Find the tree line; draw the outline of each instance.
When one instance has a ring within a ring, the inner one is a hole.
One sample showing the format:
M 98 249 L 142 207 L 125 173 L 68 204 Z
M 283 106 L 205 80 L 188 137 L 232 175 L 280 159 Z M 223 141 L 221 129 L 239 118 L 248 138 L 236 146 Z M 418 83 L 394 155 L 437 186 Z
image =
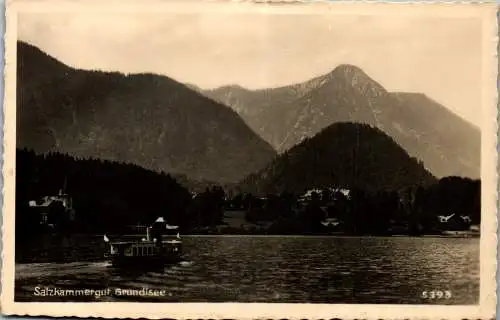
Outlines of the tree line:
M 409 234 L 432 233 L 440 227 L 436 217 L 443 215 L 470 216 L 472 224 L 480 224 L 480 181 L 457 177 L 447 177 L 430 186 L 411 188 L 399 191 L 366 191 L 358 188 L 350 190 L 348 195 L 341 192 L 324 189 L 305 199 L 298 193 L 269 194 L 265 197 L 258 197 L 248 193 L 232 193 L 219 186 L 212 186 L 195 195 L 168 173 L 151 171 L 132 164 L 95 159 L 82 159 L 59 153 L 35 154 L 32 150 L 17 150 L 16 195 L 16 232 L 20 235 L 36 234 L 39 229 L 39 217 L 29 206 L 29 202 L 45 196 L 55 195 L 62 189 L 72 197 L 76 220 L 71 222 L 58 221 L 62 232 L 102 233 L 115 231 L 120 232 L 130 225 L 149 224 L 159 216 L 163 216 L 169 223 L 179 225 L 184 234 L 204 229 L 224 225 L 224 213 L 230 211 L 244 211 L 247 221 L 257 224 L 267 220 L 268 228 L 253 231 L 260 233 L 291 234 L 311 234 L 329 231 L 321 222 L 328 218 L 334 218 L 342 222 L 338 227 L 344 234 L 388 234 L 396 226 L 404 226 Z M 249 232 L 240 230 L 232 232 Z
M 277 195 L 269 194 L 264 197 L 256 197 L 251 194 L 238 194 L 229 201 L 229 207 L 246 210 L 246 219 L 257 224 L 260 220 L 273 222 L 267 232 L 282 234 L 309 234 L 328 233 L 333 231 L 349 235 L 386 235 L 397 234 L 418 235 L 439 233 L 445 229 L 456 230 L 467 230 L 472 225 L 480 225 L 481 215 L 480 195 L 481 191 L 480 181 L 458 177 L 447 177 L 430 186 L 409 188 L 399 191 L 368 191 L 357 188 L 349 190 L 348 194 L 339 191 L 340 188 L 324 188 L 312 193 L 307 199 L 296 194 L 284 193 Z M 321 222 L 327 222 L 329 218 L 341 223 L 327 227 Z M 439 217 L 451 215 L 448 223 L 441 223 Z

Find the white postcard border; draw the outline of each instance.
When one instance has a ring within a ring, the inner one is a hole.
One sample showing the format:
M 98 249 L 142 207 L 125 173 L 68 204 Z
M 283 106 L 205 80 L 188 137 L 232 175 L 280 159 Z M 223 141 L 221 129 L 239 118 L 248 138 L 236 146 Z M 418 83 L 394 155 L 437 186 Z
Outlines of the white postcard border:
M 152 0 L 147 2 L 124 0 L 98 1 L 92 0 L 80 1 L 44 0 L 38 1 L 12 0 L 6 2 L 4 121 L 3 212 L 2 238 L 3 252 L 1 307 L 2 313 L 7 315 L 101 317 L 108 318 L 218 318 L 242 318 L 295 319 L 331 318 L 352 319 L 356 318 L 373 319 L 413 318 L 440 319 L 453 319 L 472 318 L 487 319 L 495 317 L 496 298 L 497 236 L 497 90 L 496 83 L 498 67 L 497 56 L 497 35 L 496 4 L 475 4 L 441 3 L 427 4 L 405 3 L 401 4 L 387 3 L 330 3 L 322 2 L 306 4 L 264 4 L 190 1 L 177 2 L 173 0 L 161 1 Z M 222 303 L 128 303 L 116 302 L 75 303 L 71 302 L 57 303 L 24 303 L 14 302 L 14 212 L 15 194 L 14 179 L 15 175 L 16 111 L 16 64 L 17 12 L 24 11 L 50 12 L 69 10 L 96 10 L 97 6 L 102 11 L 140 11 L 144 10 L 187 11 L 193 10 L 242 12 L 254 9 L 264 14 L 276 9 L 281 13 L 306 13 L 318 10 L 335 10 L 335 14 L 384 14 L 429 15 L 453 17 L 477 17 L 483 19 L 483 90 L 481 152 L 482 214 L 480 249 L 480 304 L 472 306 L 333 304 Z

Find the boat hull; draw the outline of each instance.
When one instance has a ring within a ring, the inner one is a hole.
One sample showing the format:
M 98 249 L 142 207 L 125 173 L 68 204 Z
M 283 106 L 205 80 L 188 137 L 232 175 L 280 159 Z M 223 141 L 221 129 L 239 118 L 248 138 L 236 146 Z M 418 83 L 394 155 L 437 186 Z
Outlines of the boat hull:
M 177 240 L 168 240 L 159 245 L 157 243 L 149 241 L 135 242 L 110 242 L 109 249 L 105 255 L 111 260 L 113 266 L 122 268 L 125 267 L 138 268 L 163 265 L 177 262 L 181 259 L 182 247 L 182 242 Z

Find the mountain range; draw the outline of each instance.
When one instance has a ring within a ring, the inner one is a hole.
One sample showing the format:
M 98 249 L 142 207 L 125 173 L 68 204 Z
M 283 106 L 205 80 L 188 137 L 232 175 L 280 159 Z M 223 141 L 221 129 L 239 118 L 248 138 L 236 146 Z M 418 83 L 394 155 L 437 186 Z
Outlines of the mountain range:
M 81 70 L 67 66 L 32 45 L 18 41 L 17 51 L 17 147 L 32 149 L 38 153 L 58 152 L 81 158 L 95 158 L 136 164 L 148 169 L 167 172 L 198 189 L 213 183 L 233 185 L 240 183 L 243 188 L 260 192 L 300 191 L 313 186 L 338 184 L 371 188 L 397 189 L 435 181 L 434 176 L 453 175 L 479 177 L 480 134 L 478 129 L 422 94 L 404 93 L 390 93 L 355 66 L 342 65 L 327 74 L 302 83 L 279 88 L 250 90 L 237 86 L 229 86 L 207 91 L 193 85 L 180 83 L 166 76 Z
M 451 176 L 463 176 L 475 178 L 480 177 L 480 129 L 466 121 L 423 94 L 417 93 L 397 93 L 388 91 L 359 68 L 352 65 L 340 65 L 328 73 L 302 83 L 277 88 L 249 90 L 239 86 L 226 86 L 210 90 L 199 90 L 206 96 L 232 107 L 254 131 L 273 146 L 278 153 L 283 153 L 307 138 L 312 137 L 331 124 L 342 122 L 351 122 L 364 123 L 377 128 L 389 135 L 412 156 L 422 160 L 425 167 L 438 177 Z
M 17 147 L 32 149 L 38 153 L 51 152 L 60 152 L 79 157 L 90 157 L 137 164 L 146 168 L 176 174 L 181 174 L 198 181 L 208 180 L 222 183 L 239 181 L 249 174 L 259 170 L 269 163 L 276 154 L 272 147 L 249 128 L 236 112 L 224 105 L 207 98 L 199 93 L 168 77 L 150 74 L 127 75 L 118 73 L 79 70 L 67 66 L 33 46 L 19 41 L 17 47 Z
M 399 191 L 411 187 L 429 185 L 436 182 L 436 178 L 425 169 L 420 161 L 411 157 L 390 137 L 379 129 L 371 127 L 367 124 L 351 123 L 335 123 L 324 129 L 312 138 L 308 138 L 280 155 L 271 163 L 257 174 L 250 175 L 241 186 L 246 191 L 259 194 L 291 192 L 300 193 L 312 187 L 334 187 L 361 188 L 372 191 L 385 190 Z

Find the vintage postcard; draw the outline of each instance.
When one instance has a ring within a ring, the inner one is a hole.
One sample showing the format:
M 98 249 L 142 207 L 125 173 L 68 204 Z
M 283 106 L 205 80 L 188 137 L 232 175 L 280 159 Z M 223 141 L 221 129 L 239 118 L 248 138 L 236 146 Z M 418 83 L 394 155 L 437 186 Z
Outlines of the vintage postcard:
M 494 319 L 496 306 L 497 152 L 497 25 L 495 4 L 274 3 L 198 1 L 35 1 L 7 1 L 5 47 L 3 259 L 1 309 L 4 314 L 24 315 L 133 318 L 402 319 Z

